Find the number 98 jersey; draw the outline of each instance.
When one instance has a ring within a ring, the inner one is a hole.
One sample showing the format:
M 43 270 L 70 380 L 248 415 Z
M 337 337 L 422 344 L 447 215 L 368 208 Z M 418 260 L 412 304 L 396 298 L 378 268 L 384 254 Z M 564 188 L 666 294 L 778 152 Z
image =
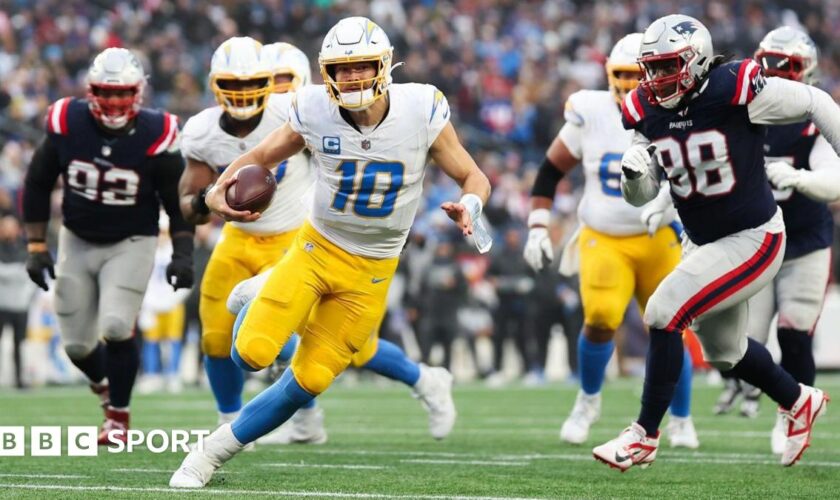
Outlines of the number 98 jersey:
M 624 151 L 630 147 L 633 133 L 622 128 L 620 109 L 609 91 L 580 90 L 571 95 L 566 102 L 564 115 L 566 122 L 558 134 L 560 138 L 575 158 L 581 160 L 585 174 L 584 193 L 578 208 L 578 215 L 583 224 L 599 232 L 615 236 L 639 235 L 646 232 L 646 228 L 640 221 L 641 208 L 634 207 L 623 199 L 620 188 L 621 169 L 620 162 Z
M 307 147 L 312 153 L 316 172 L 315 197 L 310 214 L 312 226 L 326 238 L 351 254 L 380 259 L 398 256 L 404 244 L 421 199 L 423 180 L 430 147 L 449 120 L 449 106 L 443 94 L 430 84 L 389 84 L 389 110 L 378 126 L 358 128 L 352 121 L 349 114 L 332 101 L 323 85 L 303 87 L 298 91 L 289 113 L 291 127 L 305 139 Z
M 626 95 L 622 108 L 622 118 L 625 128 L 636 130 L 657 146 L 657 158 L 670 182 L 671 194 L 687 234 L 695 244 L 702 245 L 746 229 L 758 227 L 770 220 L 777 208 L 764 167 L 764 144 L 767 128 L 750 122 L 747 106 L 765 85 L 762 69 L 755 61 L 747 59 L 723 64 L 713 68 L 686 105 L 674 110 L 668 110 L 650 103 L 641 87 Z

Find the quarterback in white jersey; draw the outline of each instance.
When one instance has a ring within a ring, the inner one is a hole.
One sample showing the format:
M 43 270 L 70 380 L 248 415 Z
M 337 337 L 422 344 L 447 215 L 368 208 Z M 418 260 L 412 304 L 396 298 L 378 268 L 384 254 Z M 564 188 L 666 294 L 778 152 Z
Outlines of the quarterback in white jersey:
M 364 349 L 384 310 L 387 291 L 419 202 L 425 165 L 429 157 L 463 188 L 461 201 L 444 203 L 441 207 L 459 226 L 465 236 L 473 233 L 473 224 L 490 192 L 490 183 L 457 139 L 445 97 L 432 86 L 390 84 L 392 48 L 382 28 L 364 17 L 352 17 L 342 20 L 327 33 L 318 58 L 325 85 L 300 90 L 290 112 L 290 121 L 228 167 L 206 197 L 206 204 L 214 211 L 233 220 L 259 220 L 259 214 L 233 210 L 225 203 L 224 192 L 236 170 L 248 164 L 271 165 L 307 148 L 313 153 L 317 173 L 316 196 L 310 216 L 286 256 L 275 266 L 266 283 L 248 307 L 240 311 L 231 358 L 243 369 L 259 370 L 273 362 L 295 328 L 307 320 L 290 367 L 277 382 L 248 403 L 234 423 L 223 425 L 207 438 L 203 451 L 191 452 L 170 480 L 170 487 L 204 487 L 215 470 L 250 443 L 283 422 L 327 388 L 350 363 L 353 356 Z M 415 373 L 417 394 L 427 404 L 440 404 L 444 401 L 424 398 L 423 375 Z M 402 369 L 390 355 L 377 360 L 383 369 Z
M 306 215 L 306 208 L 302 200 L 313 181 L 307 158 L 302 154 L 296 154 L 281 162 L 266 166 L 274 172 L 278 187 L 272 202 L 257 221 L 247 223 L 232 221 L 224 225 L 221 239 L 215 247 L 202 280 L 199 309 L 202 326 L 202 350 L 205 355 L 205 369 L 216 400 L 220 423 L 233 420 L 241 408 L 244 374 L 231 360 L 231 334 L 235 317 L 227 311 L 226 300 L 230 292 L 238 283 L 267 269 L 277 262 L 290 246 Z M 204 201 L 204 195 L 222 171 L 243 152 L 252 148 L 287 121 L 292 94 L 274 94 L 273 69 L 262 55 L 262 44 L 248 37 L 235 37 L 224 42 L 215 52 L 211 62 L 210 84 L 219 105 L 203 111 L 188 120 L 182 133 L 182 151 L 188 163 L 179 185 L 182 212 L 194 223 L 208 222 L 210 212 Z
M 601 393 L 605 370 L 614 350 L 613 337 L 632 298 L 643 308 L 661 280 L 676 266 L 680 259 L 679 228 L 669 227 L 676 214 L 669 204 L 652 203 L 644 207 L 631 206 L 622 199 L 620 162 L 624 151 L 631 146 L 633 134 L 622 127 L 620 104 L 626 93 L 637 86 L 641 70 L 636 62 L 642 35 L 635 32 L 619 40 L 611 51 L 606 67 L 610 91 L 582 90 L 570 95 L 565 108 L 565 124 L 548 150 L 532 191 L 532 211 L 529 217 L 529 236 L 524 255 L 530 266 L 539 272 L 553 254 L 547 230 L 556 186 L 565 173 L 582 162 L 585 172 L 584 194 L 578 209 L 581 228 L 566 248 L 566 254 L 579 254 L 580 287 L 584 314 L 584 328 L 578 343 L 581 388 L 570 416 L 562 426 L 560 436 L 563 441 L 581 445 L 587 438 L 590 426 L 600 417 Z M 691 367 L 689 360 L 673 405 L 669 434 L 673 446 L 697 448 L 698 442 L 689 414 Z M 668 197 L 667 189 L 663 189 L 662 196 Z

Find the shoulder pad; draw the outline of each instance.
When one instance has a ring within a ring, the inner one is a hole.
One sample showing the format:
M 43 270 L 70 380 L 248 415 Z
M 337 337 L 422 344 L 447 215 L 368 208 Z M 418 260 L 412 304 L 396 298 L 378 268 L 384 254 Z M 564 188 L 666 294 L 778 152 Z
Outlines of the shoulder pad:
M 68 111 L 75 99 L 71 97 L 65 97 L 55 102 L 48 107 L 45 118 L 45 128 L 48 133 L 62 135 L 67 135 L 68 131 Z
M 639 95 L 642 91 L 639 87 L 627 93 L 621 107 L 622 117 L 622 123 L 625 129 L 635 129 L 645 116 L 644 106 L 642 100 L 647 98 Z

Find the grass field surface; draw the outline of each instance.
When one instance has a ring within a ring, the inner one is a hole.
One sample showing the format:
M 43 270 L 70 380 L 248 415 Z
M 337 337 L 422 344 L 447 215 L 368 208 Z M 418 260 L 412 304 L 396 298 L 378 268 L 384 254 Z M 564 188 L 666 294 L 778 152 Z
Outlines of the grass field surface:
M 436 443 L 427 433 L 425 413 L 404 387 L 364 384 L 357 387 L 336 386 L 319 400 L 326 413 L 329 442 L 319 446 L 258 446 L 255 452 L 243 453 L 227 464 L 201 492 L 177 492 L 167 488 L 169 478 L 184 456 L 180 453 L 154 454 L 144 448 L 129 454 L 100 453 L 97 457 L 31 457 L 27 446 L 26 457 L 0 457 L 0 498 L 173 498 L 177 497 L 423 499 L 464 498 L 506 499 L 511 498 L 840 498 L 840 418 L 831 406 L 816 428 L 812 446 L 797 466 L 783 469 L 769 450 L 769 436 L 775 407 L 764 397 L 760 416 L 752 421 L 735 415 L 712 416 L 711 409 L 720 389 L 697 383 L 692 410 L 702 445 L 698 451 L 671 450 L 664 438 L 654 466 L 621 474 L 592 459 L 591 447 L 615 436 L 637 414 L 641 381 L 620 380 L 605 387 L 602 419 L 593 428 L 589 443 L 580 447 L 562 444 L 558 438 L 559 427 L 573 404 L 576 388 L 560 384 L 531 389 L 517 386 L 494 390 L 475 385 L 458 386 L 454 394 L 460 417 L 450 438 Z M 23 393 L 0 391 L 0 426 L 70 425 L 98 425 L 101 417 L 95 397 L 82 388 L 53 388 Z M 136 396 L 132 405 L 132 426 L 142 430 L 210 428 L 217 418 L 210 392 L 196 390 L 177 395 Z M 840 398 L 840 376 L 818 376 L 819 385 Z

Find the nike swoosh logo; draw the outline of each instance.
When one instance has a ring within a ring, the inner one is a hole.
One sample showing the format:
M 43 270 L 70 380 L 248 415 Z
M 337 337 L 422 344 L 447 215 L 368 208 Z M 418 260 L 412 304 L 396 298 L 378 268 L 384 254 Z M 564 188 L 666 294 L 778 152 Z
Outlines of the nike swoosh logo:
M 387 280 L 387 278 L 372 278 L 371 282 L 374 284 L 376 284 Z
M 615 454 L 615 462 L 618 463 L 622 463 L 626 461 L 631 459 L 633 457 L 630 455 L 626 455 L 622 456 L 617 451 Z

